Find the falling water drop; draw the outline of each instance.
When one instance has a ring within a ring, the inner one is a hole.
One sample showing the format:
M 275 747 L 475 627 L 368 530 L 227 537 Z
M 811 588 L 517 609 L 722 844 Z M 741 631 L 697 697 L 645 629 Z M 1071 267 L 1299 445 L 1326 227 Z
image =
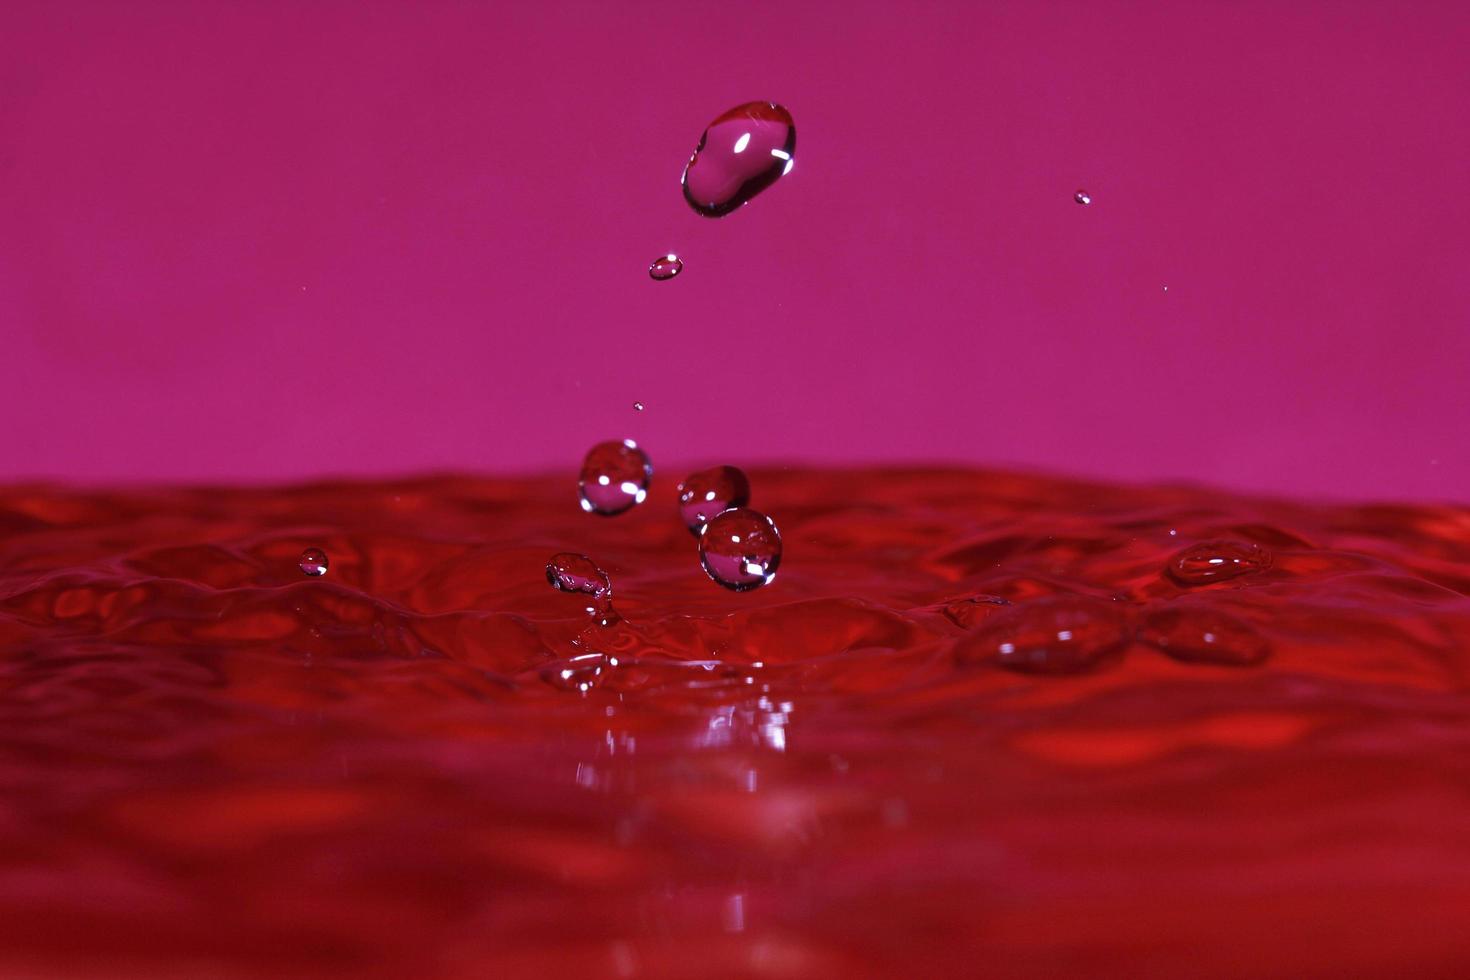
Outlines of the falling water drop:
M 1191 604 L 1170 606 L 1151 612 L 1146 619 L 1139 638 L 1180 661 L 1233 666 L 1249 666 L 1261 663 L 1270 655 L 1269 645 L 1265 638 L 1251 625 L 1229 614 Z
M 720 513 L 731 508 L 745 507 L 749 503 L 750 489 L 748 478 L 740 469 L 730 466 L 719 466 L 692 474 L 678 485 L 678 492 L 680 516 L 692 533 L 698 535 L 702 527 L 711 519 Z
M 633 440 L 603 442 L 593 447 L 586 456 L 579 477 L 580 503 L 584 511 L 605 516 L 620 514 L 646 499 L 648 486 L 653 472 L 649 459 Z
M 574 553 L 560 553 L 553 556 L 546 564 L 546 576 L 549 583 L 559 591 L 580 594 L 588 597 L 587 613 L 594 616 L 605 615 L 610 609 L 612 590 L 609 576 L 586 555 Z
M 1063 674 L 1087 671 L 1126 646 L 1129 634 L 1127 618 L 1115 602 L 1083 596 L 1052 596 L 1019 605 L 986 619 L 980 627 L 960 640 L 955 647 L 955 658 L 962 663 L 994 663 L 1012 670 L 1029 673 Z
M 1271 567 L 1273 560 L 1272 552 L 1254 543 L 1226 540 L 1214 540 L 1197 543 L 1176 554 L 1167 565 L 1167 573 L 1178 583 L 1186 586 L 1205 585 L 1259 572 Z
M 1092 202 L 1092 196 L 1084 189 L 1078 189 L 1074 195 L 1074 201 L 1080 205 L 1090 205 Z
M 666 281 L 674 278 L 682 272 L 685 263 L 675 255 L 671 253 L 656 259 L 649 267 L 649 277 L 656 281 Z
M 796 132 L 791 114 L 783 107 L 771 102 L 757 101 L 738 106 L 722 114 L 707 126 L 684 172 L 681 182 L 685 199 L 697 212 L 706 217 L 721 217 L 739 208 L 790 171 L 794 164 Z
M 751 590 L 768 584 L 774 579 L 781 560 L 782 544 L 779 530 L 768 516 L 746 508 L 733 508 L 720 513 L 704 525 L 699 538 L 700 563 L 711 579 L 727 588 L 738 592 Z
M 329 566 L 329 559 L 325 552 L 318 548 L 308 548 L 302 554 L 298 564 L 302 573 L 310 577 L 319 577 L 325 575 Z

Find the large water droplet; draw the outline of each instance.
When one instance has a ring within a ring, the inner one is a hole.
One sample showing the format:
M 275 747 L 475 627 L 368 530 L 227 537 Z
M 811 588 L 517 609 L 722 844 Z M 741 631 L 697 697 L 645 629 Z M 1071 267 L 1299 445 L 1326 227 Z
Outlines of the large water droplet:
M 750 498 L 750 486 L 746 475 L 737 467 L 721 466 L 700 471 L 691 475 L 678 485 L 680 516 L 692 532 L 697 535 L 708 521 L 727 509 L 747 506 Z
M 1126 645 L 1129 635 L 1127 617 L 1117 603 L 1083 596 L 1051 596 L 1013 607 L 987 619 L 979 628 L 960 640 L 955 647 L 955 657 L 962 663 L 993 663 L 1020 672 L 1056 674 L 1075 673 L 1089 670 Z
M 1174 605 L 1155 610 L 1148 615 L 1140 634 L 1140 639 L 1180 661 L 1236 666 L 1249 666 L 1261 663 L 1269 656 L 1270 650 L 1267 640 L 1251 625 L 1227 613 L 1194 605 Z
M 699 550 L 701 563 L 707 574 L 717 583 L 734 591 L 748 591 L 768 584 L 774 579 L 781 560 L 782 546 L 780 533 L 773 521 L 764 514 L 745 508 L 734 508 L 720 513 L 705 524 L 699 538 Z
M 585 693 L 602 684 L 617 662 L 603 653 L 588 653 L 557 661 L 542 668 L 541 675 L 546 682 L 558 688 Z
M 579 477 L 579 486 L 582 510 L 610 517 L 621 513 L 646 500 L 648 486 L 653 470 L 647 455 L 631 440 L 602 442 L 593 447 L 586 456 Z
M 546 576 L 549 583 L 558 590 L 584 595 L 589 598 L 588 614 L 595 616 L 606 614 L 610 607 L 612 592 L 610 577 L 586 555 L 571 553 L 560 553 L 553 556 L 546 565 Z
M 1080 205 L 1090 205 L 1092 202 L 1092 197 L 1086 190 L 1078 189 L 1074 195 L 1074 201 Z
M 675 254 L 668 254 L 655 260 L 649 267 L 649 277 L 656 281 L 666 281 L 679 275 L 683 268 L 684 264 Z
M 299 567 L 302 573 L 310 577 L 320 577 L 327 572 L 329 565 L 329 559 L 325 552 L 318 548 L 308 548 L 302 554 L 299 561 Z
M 792 169 L 797 134 L 791 115 L 784 107 L 770 102 L 752 102 L 734 108 L 717 117 L 705 130 L 681 180 L 686 202 L 705 217 L 719 217 L 736 210 Z
M 1273 557 L 1270 551 L 1254 543 L 1226 540 L 1216 540 L 1197 543 L 1180 552 L 1170 559 L 1166 571 L 1180 585 L 1191 586 L 1215 583 L 1262 571 L 1272 566 Z

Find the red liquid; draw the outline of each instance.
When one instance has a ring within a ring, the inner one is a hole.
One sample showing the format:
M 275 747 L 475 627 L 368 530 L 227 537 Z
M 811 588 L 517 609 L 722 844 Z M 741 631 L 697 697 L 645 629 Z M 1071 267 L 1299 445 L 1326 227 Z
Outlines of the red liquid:
M 786 557 L 772 586 L 736 595 L 706 579 L 668 479 L 655 482 L 649 503 L 611 521 L 580 513 L 571 479 L 320 484 L 289 489 L 82 493 L 16 489 L 0 492 L 0 976 L 879 977 L 1446 977 L 1464 975 L 1470 949 L 1470 509 L 1443 507 L 1311 507 L 1190 490 L 1115 487 L 968 471 L 755 472 L 759 506 L 781 525 Z M 1272 650 L 1261 666 L 1192 664 L 1133 641 L 1084 674 L 1035 675 L 956 658 L 961 639 L 1040 597 L 1071 593 L 1110 602 L 1135 629 L 1182 596 L 1256 630 Z M 1170 557 L 1203 540 L 1255 542 L 1273 553 L 1268 569 L 1189 589 L 1165 573 Z M 612 576 L 621 620 L 589 632 L 584 598 L 549 588 L 544 564 L 561 551 L 587 552 Z M 595 653 L 613 660 L 584 694 L 546 677 Z M 313 545 L 331 556 L 325 577 L 305 579 L 296 562 Z

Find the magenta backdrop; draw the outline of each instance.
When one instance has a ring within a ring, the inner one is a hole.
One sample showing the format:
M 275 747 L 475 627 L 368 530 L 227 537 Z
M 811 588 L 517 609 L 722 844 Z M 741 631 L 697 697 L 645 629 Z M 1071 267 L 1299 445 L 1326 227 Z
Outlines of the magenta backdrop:
M 252 479 L 445 468 L 508 470 L 574 466 L 593 440 L 632 434 L 662 463 L 953 459 L 1137 479 L 1173 477 L 1296 493 L 1469 498 L 1470 231 L 1470 5 L 1372 3 L 571 4 L 75 2 L 5 0 L 0 9 L 0 474 L 7 477 Z M 677 177 L 705 122 L 732 105 L 763 97 L 787 104 L 799 128 L 796 170 L 743 211 L 717 222 L 698 217 L 681 201 Z M 678 280 L 651 283 L 645 266 L 667 249 L 688 261 Z

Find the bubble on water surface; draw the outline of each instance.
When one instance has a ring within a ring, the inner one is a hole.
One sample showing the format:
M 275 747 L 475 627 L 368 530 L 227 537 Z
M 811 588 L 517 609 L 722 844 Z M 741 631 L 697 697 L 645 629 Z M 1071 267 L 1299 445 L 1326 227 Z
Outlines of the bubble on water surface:
M 766 585 L 773 581 L 781 560 L 782 544 L 779 530 L 769 516 L 746 508 L 735 508 L 724 511 L 705 524 L 699 538 L 699 553 L 702 566 L 712 580 L 733 591 L 746 591 Z
M 649 267 L 649 277 L 656 281 L 666 281 L 674 278 L 682 272 L 684 264 L 676 255 L 670 253 L 655 260 Z
M 730 466 L 719 466 L 694 473 L 681 482 L 677 487 L 680 516 L 691 532 L 697 535 L 706 523 L 721 512 L 732 508 L 745 507 L 750 501 L 750 485 L 747 477 L 740 469 Z
M 1173 605 L 1152 611 L 1146 618 L 1139 639 L 1180 661 L 1233 666 L 1249 666 L 1261 663 L 1268 658 L 1270 651 L 1268 642 L 1253 626 L 1227 613 L 1194 605 Z
M 1074 195 L 1074 201 L 1080 205 L 1090 205 L 1092 202 L 1092 196 L 1084 189 L 1078 189 Z
M 1129 638 L 1127 617 L 1117 603 L 1084 596 L 1052 596 L 1015 606 L 985 620 L 980 627 L 956 643 L 955 656 L 960 663 L 992 663 L 1019 672 L 1055 674 L 1077 673 L 1091 669 L 1126 645 Z
M 555 555 L 546 564 L 546 575 L 548 582 L 559 591 L 581 594 L 589 598 L 588 613 L 592 615 L 604 614 L 609 610 L 612 594 L 610 577 L 586 555 L 574 553 L 560 553 Z
M 708 125 L 684 171 L 681 182 L 685 199 L 697 212 L 706 217 L 721 217 L 739 208 L 790 171 L 794 164 L 796 133 L 794 122 L 788 110 L 776 103 L 760 101 L 738 106 L 719 116 Z
M 579 477 L 580 502 L 583 511 L 608 516 L 619 514 L 644 501 L 653 470 L 648 457 L 633 440 L 603 442 L 593 447 L 586 456 Z
M 325 575 L 329 566 L 329 559 L 325 552 L 318 548 L 308 548 L 302 554 L 298 564 L 302 573 L 310 577 L 319 577 Z
M 602 653 L 587 653 L 559 660 L 542 668 L 541 675 L 546 682 L 561 689 L 585 693 L 601 685 L 617 664 L 617 660 Z
M 1178 553 L 1170 559 L 1166 569 L 1168 575 L 1181 585 L 1189 586 L 1211 584 L 1262 571 L 1271 567 L 1274 557 L 1268 549 L 1254 543 L 1229 540 L 1211 540 L 1197 543 Z

